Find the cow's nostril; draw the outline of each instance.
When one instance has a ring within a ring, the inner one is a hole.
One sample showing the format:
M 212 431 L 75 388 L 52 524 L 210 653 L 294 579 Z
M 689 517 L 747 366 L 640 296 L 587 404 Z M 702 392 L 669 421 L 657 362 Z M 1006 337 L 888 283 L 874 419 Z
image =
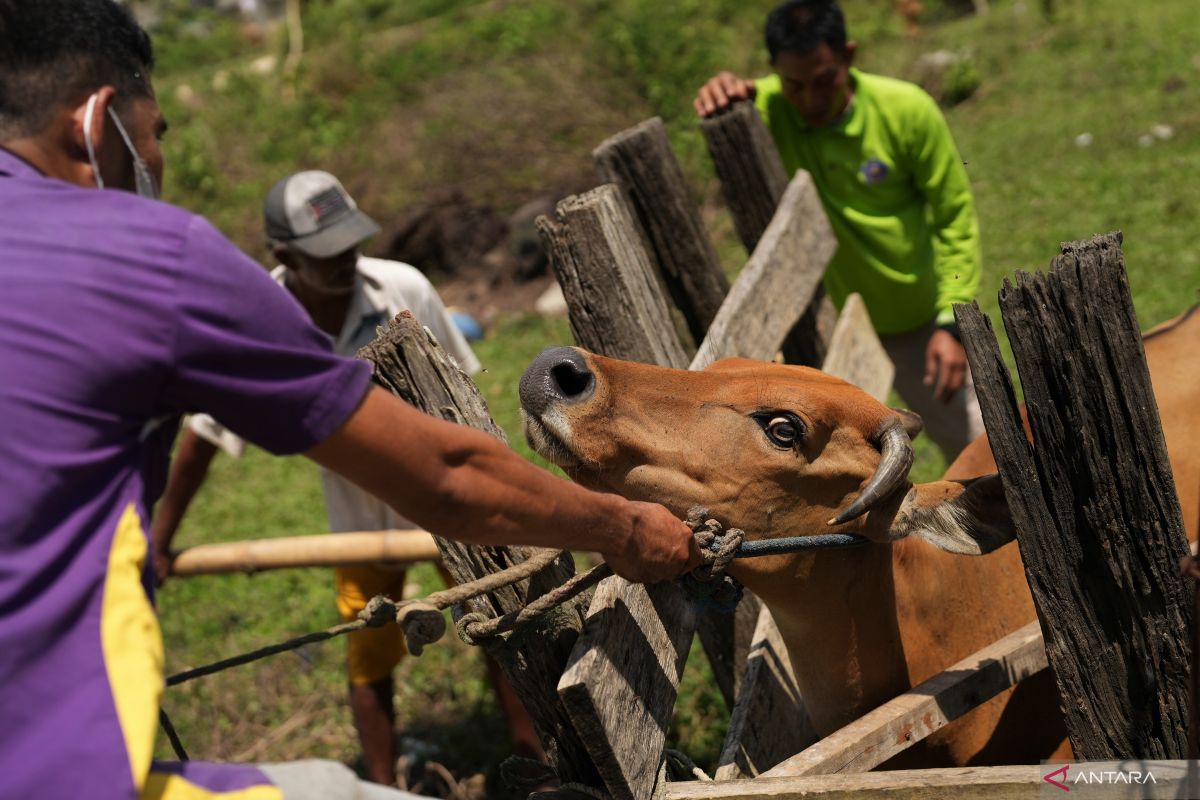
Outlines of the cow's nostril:
M 590 397 L 595 388 L 596 380 L 590 369 L 583 353 L 571 347 L 556 347 L 546 349 L 535 358 L 521 378 L 519 392 L 522 408 L 528 413 L 539 416 L 556 403 L 573 403 L 583 401 Z
M 564 399 L 574 398 L 585 393 L 593 386 L 594 376 L 586 369 L 580 370 L 578 365 L 571 361 L 555 365 L 551 370 L 551 374 L 554 381 L 563 394 Z

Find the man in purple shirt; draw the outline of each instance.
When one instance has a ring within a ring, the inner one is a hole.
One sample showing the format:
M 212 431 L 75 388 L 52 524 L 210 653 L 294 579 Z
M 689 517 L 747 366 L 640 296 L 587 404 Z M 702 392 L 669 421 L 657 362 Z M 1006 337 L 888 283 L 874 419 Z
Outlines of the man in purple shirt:
M 151 762 L 163 681 L 162 641 L 152 606 L 153 572 L 144 525 L 161 488 L 179 414 L 202 410 L 222 420 L 235 433 L 275 453 L 302 453 L 355 481 L 425 528 L 472 543 L 509 543 L 600 550 L 620 575 L 646 582 L 674 577 L 700 560 L 688 527 L 660 506 L 593 493 L 534 467 L 477 430 L 432 419 L 369 383 L 370 365 L 337 357 L 297 304 L 203 219 L 152 199 L 163 174 L 157 139 L 166 130 L 151 87 L 152 50 L 146 33 L 113 0 L 0 0 L 0 796 L 18 798 L 200 797 L 292 798 L 321 790 L 282 771 L 230 765 Z

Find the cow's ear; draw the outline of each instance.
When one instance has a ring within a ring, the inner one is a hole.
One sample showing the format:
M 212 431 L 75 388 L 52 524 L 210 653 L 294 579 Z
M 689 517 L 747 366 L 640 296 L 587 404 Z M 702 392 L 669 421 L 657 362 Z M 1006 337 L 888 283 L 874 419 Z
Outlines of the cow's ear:
M 905 409 L 892 408 L 891 410 L 898 415 L 905 430 L 911 440 L 915 439 L 918 434 L 923 430 L 923 421 L 918 413 Z
M 893 540 L 914 536 L 924 539 L 940 549 L 957 554 L 979 555 L 991 552 L 1015 539 L 1015 531 L 999 474 L 994 474 L 966 481 L 943 481 L 915 485 L 904 499 L 890 527 L 889 537 Z

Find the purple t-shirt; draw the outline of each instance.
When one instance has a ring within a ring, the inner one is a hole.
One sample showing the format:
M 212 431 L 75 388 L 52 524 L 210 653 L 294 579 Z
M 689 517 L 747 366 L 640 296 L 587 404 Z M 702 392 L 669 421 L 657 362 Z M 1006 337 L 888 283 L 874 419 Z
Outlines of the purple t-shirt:
M 0 797 L 136 797 L 149 782 L 180 781 L 187 772 L 167 770 L 148 778 L 162 684 L 161 638 L 152 610 L 152 575 L 146 530 L 149 509 L 163 487 L 169 450 L 182 412 L 209 412 L 243 437 L 275 453 L 296 453 L 315 446 L 347 419 L 366 393 L 370 365 L 338 357 L 295 300 L 204 220 L 177 208 L 123 192 L 86 189 L 48 178 L 0 147 Z M 189 772 L 208 789 L 229 789 L 265 782 L 252 767 L 198 768 Z

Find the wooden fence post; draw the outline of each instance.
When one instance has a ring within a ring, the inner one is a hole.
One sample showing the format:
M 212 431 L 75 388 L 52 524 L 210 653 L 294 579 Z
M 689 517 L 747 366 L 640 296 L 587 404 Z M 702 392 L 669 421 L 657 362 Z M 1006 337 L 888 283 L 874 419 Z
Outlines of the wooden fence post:
M 557 204 L 557 222 L 539 216 L 536 224 L 571 311 L 569 320 L 576 343 L 608 356 L 684 369 L 689 360 L 674 330 L 667 305 L 627 204 L 617 186 L 608 183 L 582 195 L 569 197 Z
M 601 179 L 619 185 L 644 236 L 651 263 L 676 313 L 687 327 L 687 339 L 680 342 L 691 358 L 705 335 L 730 289 L 696 207 L 689 194 L 683 172 L 674 154 L 661 118 L 655 117 L 610 138 L 593 151 L 593 159 Z M 696 628 L 726 706 L 732 710 L 760 603 L 747 592 L 736 616 L 705 611 Z M 604 355 L 617 355 L 618 343 L 608 340 L 584 343 L 577 338 L 582 347 Z
M 696 614 L 681 588 L 671 581 L 645 587 L 614 576 L 600 582 L 588 612 L 586 628 L 557 687 L 609 793 L 619 800 L 648 800 L 653 792 L 679 683 L 696 626 Z M 536 223 L 569 306 L 572 331 L 579 346 L 613 357 L 682 368 L 688 360 L 670 322 L 667 306 L 623 196 L 615 185 L 607 184 L 582 195 L 570 197 L 558 204 L 556 222 L 541 216 Z
M 836 242 L 810 176 L 800 171 L 793 179 L 779 202 L 778 211 L 762 235 L 751 256 L 710 328 L 692 363 L 692 368 L 699 369 L 725 356 L 742 356 L 769 360 L 774 357 L 784 339 L 795 323 L 797 310 L 804 307 L 819 288 L 826 264 L 836 248 Z
M 546 617 L 542 623 L 511 637 L 488 639 L 481 645 L 498 662 L 536 724 L 541 742 L 557 774 L 565 781 L 596 783 L 598 776 L 585 743 L 580 738 L 554 689 L 583 627 L 583 616 L 591 597 L 585 592 Z M 377 383 L 426 413 L 447 420 L 476 427 L 506 442 L 502 429 L 492 420 L 483 397 L 473 383 L 408 311 L 401 314 L 373 341 L 357 355 L 372 362 Z M 480 578 L 526 560 L 534 550 L 522 547 L 484 547 L 451 541 L 434 535 L 444 562 L 454 579 L 460 583 Z M 496 617 L 519 608 L 575 574 L 573 558 L 565 553 L 555 565 L 529 580 L 469 601 L 470 610 Z
M 987 319 L 974 304 L 956 308 L 991 443 L 1015 522 L 1026 572 L 1046 638 L 1047 653 L 1057 679 L 1075 756 L 1088 761 L 1125 758 L 1184 759 L 1187 752 L 1191 600 L 1176 565 L 1188 550 L 1141 339 L 1128 288 L 1118 232 L 1065 246 L 1047 274 L 1018 273 L 1015 286 L 1006 281 L 1000 295 L 1001 308 L 1023 385 L 1033 443 L 1031 447 L 1022 428 L 1011 381 Z
M 606 140 L 593 151 L 593 159 L 601 180 L 618 185 L 625 194 L 646 238 L 647 250 L 658 267 L 669 295 L 686 322 L 693 343 L 700 343 L 729 290 L 729 285 L 700 217 L 698 209 L 689 194 L 684 175 L 671 147 L 662 120 L 656 116 Z
M 768 131 L 752 102 L 737 102 L 728 112 L 701 120 L 701 128 L 737 232 L 748 253 L 753 251 L 770 223 L 789 182 L 784 166 Z M 802 315 L 784 341 L 783 350 L 788 363 L 820 367 L 825 357 L 837 314 L 818 280 L 818 285 Z M 823 275 L 825 262 L 819 264 Z

